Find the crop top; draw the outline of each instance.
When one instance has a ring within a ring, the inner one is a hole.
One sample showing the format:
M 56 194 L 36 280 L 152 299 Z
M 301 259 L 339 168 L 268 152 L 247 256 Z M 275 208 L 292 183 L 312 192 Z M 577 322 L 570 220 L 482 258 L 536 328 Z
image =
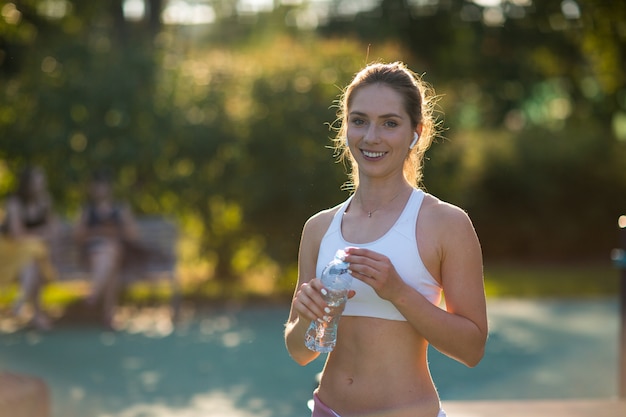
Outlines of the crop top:
M 87 218 L 86 223 L 88 227 L 108 226 L 111 227 L 113 226 L 118 227 L 121 225 L 122 221 L 121 215 L 121 211 L 119 207 L 115 206 L 105 213 L 100 212 L 94 205 L 89 205 L 87 208 Z
M 402 279 L 431 302 L 436 305 L 440 304 L 442 288 L 428 271 L 423 263 L 418 250 L 416 236 L 416 223 L 419 211 L 424 198 L 424 192 L 418 189 L 414 189 L 406 205 L 397 221 L 382 237 L 372 242 L 361 244 L 355 244 L 344 240 L 341 229 L 341 222 L 343 215 L 351 200 L 352 196 L 345 201 L 336 212 L 332 221 L 321 242 L 316 267 L 316 276 L 320 277 L 325 265 L 332 260 L 336 251 L 351 246 L 366 248 L 382 254 L 389 258 Z M 406 321 L 405 317 L 398 311 L 392 303 L 379 297 L 372 287 L 357 279 L 353 279 L 351 287 L 356 293 L 353 298 L 349 299 L 343 312 L 343 316 L 364 316 L 391 320 Z
M 26 211 L 24 204 L 20 202 L 21 220 L 22 226 L 27 230 L 32 230 L 45 225 L 49 222 L 50 211 L 48 205 L 44 204 L 39 204 L 35 206 L 35 210 Z M 0 233 L 8 234 L 10 219 L 8 214 L 0 226 Z

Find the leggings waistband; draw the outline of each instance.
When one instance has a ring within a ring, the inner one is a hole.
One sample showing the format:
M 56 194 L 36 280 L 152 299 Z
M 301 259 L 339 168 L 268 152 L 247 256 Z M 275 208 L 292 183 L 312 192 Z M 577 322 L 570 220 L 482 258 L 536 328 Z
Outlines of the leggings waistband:
M 342 417 L 321 401 L 317 393 L 313 393 L 313 408 L 311 417 Z M 440 407 L 437 417 L 448 417 L 444 410 Z

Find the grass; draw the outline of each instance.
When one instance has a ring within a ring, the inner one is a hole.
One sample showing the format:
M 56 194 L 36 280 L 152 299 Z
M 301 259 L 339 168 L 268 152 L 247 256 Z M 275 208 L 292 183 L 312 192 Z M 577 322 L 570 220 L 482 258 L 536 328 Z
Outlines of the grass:
M 588 297 L 616 295 L 619 291 L 620 271 L 608 264 L 595 264 L 539 265 L 499 264 L 485 265 L 485 283 L 487 297 L 520 297 L 524 298 L 537 297 Z
M 61 283 L 52 283 L 46 286 L 41 297 L 45 306 L 64 306 L 83 298 L 88 292 L 89 288 L 87 282 L 75 281 L 69 281 Z M 18 295 L 18 285 L 15 283 L 0 287 L 0 307 L 8 308 Z

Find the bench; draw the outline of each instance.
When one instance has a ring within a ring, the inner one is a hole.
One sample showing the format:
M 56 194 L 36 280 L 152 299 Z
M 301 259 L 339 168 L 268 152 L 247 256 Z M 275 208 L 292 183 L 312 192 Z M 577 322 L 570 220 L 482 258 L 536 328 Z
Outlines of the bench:
M 120 283 L 123 288 L 137 282 L 148 282 L 152 289 L 156 289 L 158 284 L 165 281 L 169 285 L 170 303 L 173 308 L 174 316 L 178 313 L 180 301 L 180 288 L 176 273 L 176 246 L 178 234 L 176 226 L 173 221 L 161 216 L 143 216 L 136 219 L 139 238 L 138 247 L 124 254 L 126 259 L 120 271 Z M 86 262 L 82 259 L 81 250 L 72 237 L 73 224 L 63 220 L 60 224 L 59 236 L 51 248 L 51 256 L 58 273 L 58 281 L 63 282 L 80 280 L 85 282 L 90 280 Z

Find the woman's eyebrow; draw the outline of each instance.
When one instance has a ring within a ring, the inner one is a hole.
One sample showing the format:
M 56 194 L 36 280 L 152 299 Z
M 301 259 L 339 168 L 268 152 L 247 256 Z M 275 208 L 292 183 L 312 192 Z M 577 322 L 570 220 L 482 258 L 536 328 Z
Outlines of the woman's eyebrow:
M 381 115 L 380 114 L 379 118 L 398 118 L 402 119 L 402 116 L 400 114 L 392 113 L 389 113 Z
M 388 113 L 378 116 L 378 118 L 398 118 L 402 119 L 402 117 L 400 114 L 394 113 Z M 358 111 L 353 111 L 348 114 L 350 115 L 354 115 L 367 117 L 368 116 L 366 113 Z

